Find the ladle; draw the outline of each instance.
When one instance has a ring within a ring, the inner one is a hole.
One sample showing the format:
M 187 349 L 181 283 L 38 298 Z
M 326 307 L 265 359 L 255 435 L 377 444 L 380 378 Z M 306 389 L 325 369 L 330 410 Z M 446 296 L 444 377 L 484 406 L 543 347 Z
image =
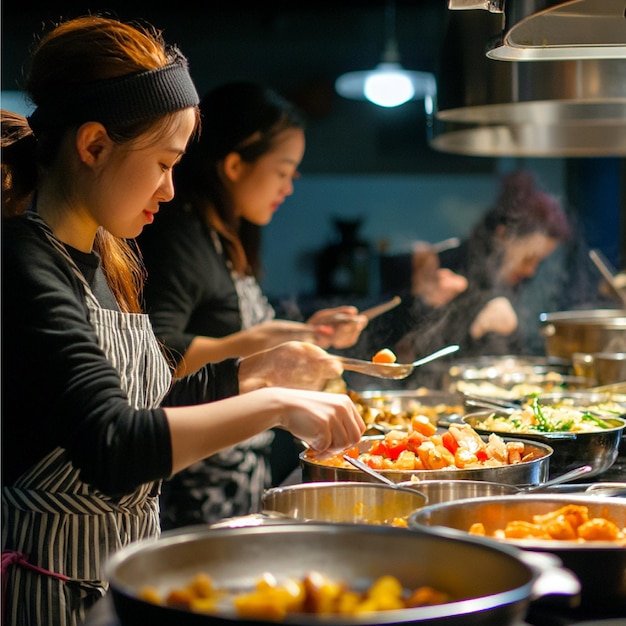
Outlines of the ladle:
M 335 356 L 343 365 L 344 369 L 376 377 L 392 379 L 403 379 L 409 376 L 413 371 L 417 367 L 439 358 L 457 351 L 460 347 L 457 345 L 449 345 L 429 355 L 408 364 L 390 363 L 378 363 L 340 356 Z
M 559 476 L 553 478 L 537 485 L 533 485 L 519 488 L 519 493 L 529 493 L 541 490 L 545 488 L 575 480 L 581 476 L 593 470 L 592 466 L 585 465 L 566 472 Z M 375 479 L 392 487 L 397 488 L 403 488 L 396 483 L 382 474 L 373 469 L 357 458 L 354 458 L 344 453 L 343 458 L 352 465 Z

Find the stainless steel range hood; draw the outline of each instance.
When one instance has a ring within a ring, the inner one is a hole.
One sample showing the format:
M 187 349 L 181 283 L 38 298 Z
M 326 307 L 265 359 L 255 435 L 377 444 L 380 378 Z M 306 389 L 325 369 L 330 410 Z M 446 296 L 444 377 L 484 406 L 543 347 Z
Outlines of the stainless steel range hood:
M 626 156 L 626 60 L 617 56 L 626 50 L 626 0 L 577 0 L 573 2 L 530 2 L 523 0 L 449 0 L 449 8 L 461 9 L 479 8 L 487 10 L 453 10 L 448 12 L 448 24 L 437 74 L 437 99 L 430 119 L 430 145 L 437 150 L 477 156 L 536 156 L 541 157 Z M 543 42 L 543 48 L 560 49 L 560 60 L 539 60 L 537 42 Z M 567 40 L 569 55 L 580 53 L 578 57 L 563 59 L 564 47 L 558 46 Z M 560 15 L 547 22 L 538 19 L 558 10 Z M 579 23 L 570 32 L 562 25 Z M 526 31 L 516 30 L 516 25 L 524 25 Z M 555 21 L 562 26 L 554 30 Z M 623 28 L 622 39 L 617 38 Z
M 448 5 L 451 10 L 481 9 L 502 14 L 504 18 L 502 33 L 488 44 L 487 56 L 494 59 L 507 60 L 546 60 L 626 58 L 626 0 L 449 0 Z

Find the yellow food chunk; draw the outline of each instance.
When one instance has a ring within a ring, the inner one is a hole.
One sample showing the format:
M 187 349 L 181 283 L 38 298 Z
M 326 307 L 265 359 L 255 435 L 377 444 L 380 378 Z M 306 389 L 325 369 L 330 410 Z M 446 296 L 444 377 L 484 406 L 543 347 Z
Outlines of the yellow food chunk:
M 157 589 L 151 586 L 144 586 L 139 593 L 139 599 L 156 604 L 161 604 L 161 597 Z

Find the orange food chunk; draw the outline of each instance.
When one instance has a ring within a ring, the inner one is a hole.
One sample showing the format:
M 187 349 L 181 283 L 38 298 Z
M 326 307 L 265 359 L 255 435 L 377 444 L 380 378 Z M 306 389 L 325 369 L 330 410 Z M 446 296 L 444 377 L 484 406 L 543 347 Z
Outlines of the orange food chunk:
M 411 419 L 411 429 L 415 432 L 419 433 L 424 436 L 429 437 L 433 436 L 436 432 L 436 426 L 431 422 L 427 416 L 421 415 L 414 415 Z
M 394 352 L 387 348 L 385 348 L 378 351 L 372 358 L 372 362 L 377 363 L 394 363 L 398 360 Z

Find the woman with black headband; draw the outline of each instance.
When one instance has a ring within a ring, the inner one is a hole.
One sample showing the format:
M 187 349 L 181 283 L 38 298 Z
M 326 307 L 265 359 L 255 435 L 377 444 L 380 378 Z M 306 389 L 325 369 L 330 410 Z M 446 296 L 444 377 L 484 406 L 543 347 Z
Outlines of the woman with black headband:
M 41 39 L 34 52 L 26 87 L 36 107 L 27 127 L 24 118 L 2 111 L 2 162 L 3 208 L 2 249 L 3 315 L 2 552 L 5 620 L 12 625 L 78 625 L 89 607 L 108 590 L 102 568 L 111 554 L 126 544 L 159 534 L 158 488 L 161 480 L 224 448 L 272 427 L 285 428 L 317 450 L 340 450 L 357 442 L 365 426 L 347 396 L 317 392 L 327 380 L 341 374 L 341 365 L 318 346 L 293 341 L 240 360 L 228 360 L 201 368 L 196 374 L 172 382 L 172 372 L 138 303 L 143 271 L 129 242 L 154 220 L 160 204 L 173 198 L 172 172 L 198 125 L 198 99 L 184 56 L 163 42 L 158 32 L 91 15 L 62 23 Z

